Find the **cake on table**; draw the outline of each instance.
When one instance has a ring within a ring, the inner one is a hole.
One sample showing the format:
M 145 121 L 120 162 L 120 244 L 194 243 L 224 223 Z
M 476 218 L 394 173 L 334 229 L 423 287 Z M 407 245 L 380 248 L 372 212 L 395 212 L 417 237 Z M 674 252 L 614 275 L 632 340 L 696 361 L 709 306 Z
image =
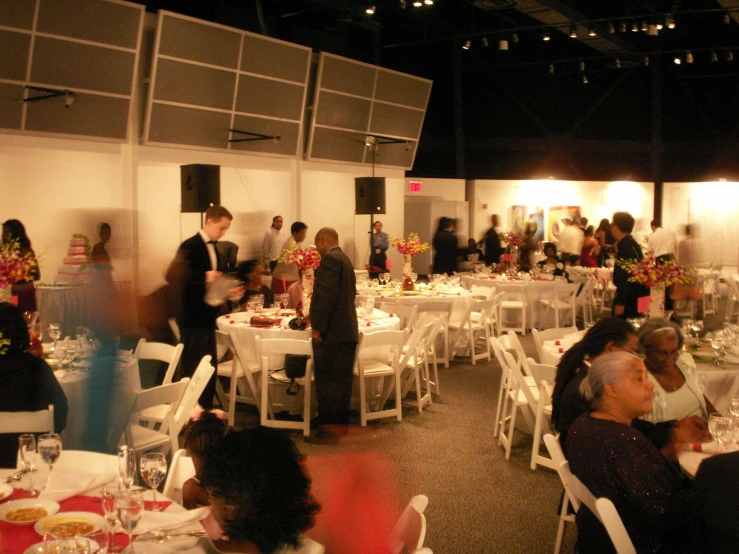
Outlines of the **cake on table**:
M 58 268 L 55 284 L 77 284 L 83 282 L 86 276 L 91 273 L 90 260 L 90 249 L 89 240 L 83 235 L 73 235 L 68 250 L 67 255 L 63 260 L 63 265 Z

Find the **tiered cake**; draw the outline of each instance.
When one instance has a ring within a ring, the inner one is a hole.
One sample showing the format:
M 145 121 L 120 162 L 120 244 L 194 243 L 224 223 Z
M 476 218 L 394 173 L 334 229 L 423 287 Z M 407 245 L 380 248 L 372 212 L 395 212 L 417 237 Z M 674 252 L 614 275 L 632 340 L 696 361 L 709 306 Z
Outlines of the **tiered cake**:
M 81 282 L 86 275 L 91 271 L 89 267 L 90 261 L 87 253 L 89 248 L 87 239 L 74 237 L 70 241 L 70 245 L 68 250 L 68 254 L 63 261 L 63 266 L 59 267 L 56 279 L 56 284 L 73 284 Z

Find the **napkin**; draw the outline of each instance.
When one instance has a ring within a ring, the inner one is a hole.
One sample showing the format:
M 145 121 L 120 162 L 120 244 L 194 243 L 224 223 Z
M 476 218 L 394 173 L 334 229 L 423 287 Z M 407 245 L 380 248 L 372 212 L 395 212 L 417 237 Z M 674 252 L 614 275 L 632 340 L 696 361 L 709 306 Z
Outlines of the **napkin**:
M 172 530 L 204 519 L 210 515 L 210 509 L 206 507 L 180 512 L 162 512 L 144 511 L 141 519 L 134 532 L 137 535 L 148 532 Z
M 48 486 L 44 488 L 39 497 L 45 500 L 52 500 L 58 502 L 83 493 L 94 488 L 93 482 L 97 480 L 97 476 L 86 474 L 58 471 L 52 471 Z M 97 485 L 98 486 L 115 478 L 117 476 L 113 474 L 106 476 L 99 476 L 106 479 Z

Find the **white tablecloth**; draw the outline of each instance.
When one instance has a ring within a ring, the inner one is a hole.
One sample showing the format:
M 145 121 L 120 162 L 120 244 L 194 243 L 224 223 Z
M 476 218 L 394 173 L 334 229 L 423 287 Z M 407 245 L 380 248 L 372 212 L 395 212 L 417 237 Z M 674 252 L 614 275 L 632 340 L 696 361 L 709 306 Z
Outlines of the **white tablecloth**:
M 49 323 L 60 323 L 63 337 L 68 336 L 75 337 L 75 326 L 86 324 L 87 302 L 84 286 L 36 286 L 37 299 L 39 312 L 39 318 L 45 333 Z
M 419 294 L 409 295 L 398 294 L 394 292 L 382 290 L 376 291 L 369 289 L 363 289 L 358 292 L 358 305 L 362 304 L 369 295 L 375 297 L 375 306 L 379 306 L 383 302 L 395 303 L 412 306 L 427 302 L 447 302 L 451 303 L 451 310 L 450 319 L 453 321 L 459 321 L 464 316 L 472 301 L 472 294 L 467 290 L 459 287 L 448 292 L 443 292 L 439 293 L 426 291 Z

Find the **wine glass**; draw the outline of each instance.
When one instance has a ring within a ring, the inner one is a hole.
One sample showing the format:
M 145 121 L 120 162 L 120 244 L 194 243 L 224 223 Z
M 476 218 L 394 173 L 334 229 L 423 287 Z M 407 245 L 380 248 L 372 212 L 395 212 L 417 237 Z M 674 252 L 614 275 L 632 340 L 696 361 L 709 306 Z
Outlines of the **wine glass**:
M 62 441 L 59 434 L 51 433 L 49 434 L 42 434 L 38 439 L 38 452 L 41 456 L 44 462 L 50 466 L 50 472 L 46 487 L 48 491 L 53 473 L 53 466 L 61 454 L 62 450 Z
M 735 396 L 730 398 L 729 402 L 729 406 L 728 410 L 731 415 L 739 419 L 739 396 Z
M 253 295 L 253 296 L 255 303 L 255 310 L 259 310 L 263 309 L 265 300 L 264 295 L 260 294 L 256 294 L 258 295 Z
M 387 272 L 385 274 L 384 272 L 383 278 L 385 282 L 386 285 L 390 283 L 392 278 L 391 273 Z
M 136 474 L 136 454 L 134 449 L 124 445 L 119 448 L 118 455 L 118 467 L 119 481 L 125 491 L 130 490 L 134 482 Z
M 117 504 L 119 493 L 118 485 L 108 484 L 102 488 L 101 497 L 102 505 L 105 517 L 109 527 L 110 539 L 110 551 L 115 552 L 120 550 L 115 549 L 115 545 L 113 539 L 114 529 L 118 521 Z
M 34 489 L 32 477 L 37 452 L 36 451 L 37 448 L 34 434 L 21 434 L 19 438 L 19 446 L 20 458 L 23 464 L 23 468 L 27 473 L 29 478 L 28 487 L 24 492 L 29 496 L 37 496 L 40 492 Z
M 120 494 L 117 501 L 118 518 L 124 531 L 126 531 L 129 537 L 130 551 L 133 554 L 134 552 L 133 532 L 137 526 L 142 516 L 144 509 L 144 502 L 142 493 L 139 491 L 127 491 Z
M 414 272 L 412 272 L 411 275 L 411 280 L 414 286 L 418 278 L 418 274 Z
M 56 350 L 57 341 L 61 338 L 61 328 L 60 324 L 56 323 L 50 323 L 48 326 L 48 332 L 49 336 L 54 342 L 53 348 Z
M 156 500 L 156 489 L 167 474 L 167 464 L 166 459 L 163 453 L 158 452 L 156 453 L 147 453 L 141 457 L 140 466 L 141 475 L 146 483 L 149 485 L 152 490 L 154 499 L 153 511 L 161 511 L 157 505 Z
M 289 303 L 290 297 L 289 293 L 285 292 L 280 295 L 280 302 L 283 310 L 287 309 L 287 307 Z
M 692 326 L 692 331 L 696 338 L 696 344 L 701 345 L 701 334 L 704 328 L 704 324 L 703 320 L 694 320 Z

